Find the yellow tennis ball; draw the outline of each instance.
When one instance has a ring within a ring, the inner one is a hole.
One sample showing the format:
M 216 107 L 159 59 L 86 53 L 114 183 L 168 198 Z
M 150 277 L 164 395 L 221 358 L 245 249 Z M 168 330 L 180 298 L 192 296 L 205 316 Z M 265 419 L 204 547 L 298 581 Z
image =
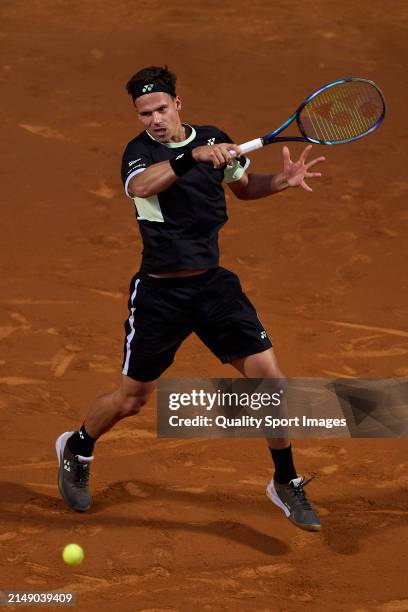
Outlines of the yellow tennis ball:
M 65 563 L 70 564 L 78 564 L 82 562 L 84 558 L 84 552 L 81 546 L 74 543 L 72 543 L 65 546 L 63 550 L 62 556 Z

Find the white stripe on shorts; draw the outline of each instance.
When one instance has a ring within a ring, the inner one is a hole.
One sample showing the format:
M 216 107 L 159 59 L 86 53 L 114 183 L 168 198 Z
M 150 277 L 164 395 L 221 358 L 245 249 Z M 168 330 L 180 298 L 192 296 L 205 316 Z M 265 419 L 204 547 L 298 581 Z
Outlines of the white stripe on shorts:
M 137 293 L 137 289 L 141 279 L 136 279 L 135 284 L 134 290 L 131 297 L 131 314 L 129 318 L 130 331 L 127 337 L 126 352 L 126 357 L 122 372 L 122 373 L 126 375 L 128 374 L 129 364 L 131 353 L 131 343 L 135 333 L 134 324 L 134 314 L 136 309 L 133 305 Z

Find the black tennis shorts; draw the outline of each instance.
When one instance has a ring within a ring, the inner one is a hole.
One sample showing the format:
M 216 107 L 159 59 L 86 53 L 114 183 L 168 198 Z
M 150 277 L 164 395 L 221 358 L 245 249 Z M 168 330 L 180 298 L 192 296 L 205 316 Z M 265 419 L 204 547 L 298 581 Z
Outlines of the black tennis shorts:
M 139 272 L 133 278 L 130 285 L 129 317 L 125 324 L 125 332 L 123 373 L 133 379 L 142 382 L 155 380 L 172 364 L 176 352 L 181 343 L 194 331 L 204 343 L 223 363 L 264 351 L 272 346 L 267 334 L 259 320 L 255 309 L 242 290 L 238 276 L 224 268 L 216 267 L 196 276 L 172 278 L 155 278 Z

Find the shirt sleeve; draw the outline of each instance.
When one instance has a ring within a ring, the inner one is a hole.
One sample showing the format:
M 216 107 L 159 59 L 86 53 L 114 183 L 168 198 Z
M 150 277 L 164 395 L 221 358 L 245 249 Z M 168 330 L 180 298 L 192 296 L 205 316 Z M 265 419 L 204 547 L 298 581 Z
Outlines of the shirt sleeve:
M 243 155 L 242 154 L 239 158 L 234 158 L 232 164 L 225 167 L 224 172 L 224 178 L 223 182 L 230 183 L 239 180 L 243 175 L 250 164 L 250 159 Z M 229 135 L 223 132 L 221 132 L 224 139 L 223 142 L 233 142 Z
M 150 165 L 152 164 L 152 161 L 148 151 L 147 152 L 146 147 L 143 143 L 131 141 L 127 146 L 122 157 L 121 174 L 122 181 L 124 186 L 125 192 L 128 197 L 133 197 L 129 194 L 128 189 L 129 183 L 133 177 L 142 172 Z

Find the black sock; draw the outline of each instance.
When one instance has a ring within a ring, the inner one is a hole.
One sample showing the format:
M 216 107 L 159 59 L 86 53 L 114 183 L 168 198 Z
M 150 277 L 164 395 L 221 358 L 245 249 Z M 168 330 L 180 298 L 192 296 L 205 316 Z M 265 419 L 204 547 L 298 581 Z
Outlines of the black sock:
M 79 431 L 74 432 L 72 436 L 67 440 L 67 445 L 70 451 L 75 455 L 79 455 L 87 457 L 92 455 L 94 446 L 96 439 L 89 436 L 85 429 L 83 424 Z
M 269 448 L 274 463 L 275 469 L 274 479 L 280 484 L 287 484 L 293 479 L 297 477 L 296 469 L 295 469 L 293 461 L 291 445 L 282 449 L 275 449 Z

